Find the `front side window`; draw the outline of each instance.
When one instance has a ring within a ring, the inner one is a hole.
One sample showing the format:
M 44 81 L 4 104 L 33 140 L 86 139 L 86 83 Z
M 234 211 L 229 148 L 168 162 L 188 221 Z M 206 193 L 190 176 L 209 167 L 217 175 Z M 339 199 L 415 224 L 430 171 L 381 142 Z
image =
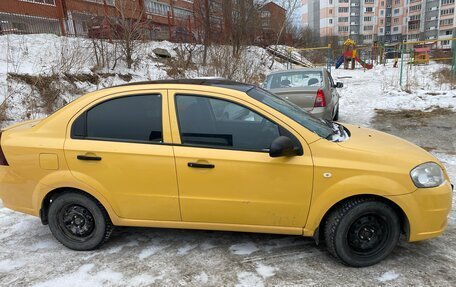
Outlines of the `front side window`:
M 128 96 L 109 100 L 97 105 L 81 115 L 73 124 L 72 131 L 72 138 L 85 139 L 121 141 L 130 142 L 162 142 L 163 138 L 162 133 L 162 101 L 160 95 L 140 95 L 136 96 Z
M 181 137 L 182 144 L 187 145 L 198 146 L 217 147 L 229 149 L 253 151 L 268 151 L 273 140 L 280 136 L 279 126 L 264 117 L 245 107 L 232 102 L 209 97 L 186 95 L 176 95 L 176 106 Z

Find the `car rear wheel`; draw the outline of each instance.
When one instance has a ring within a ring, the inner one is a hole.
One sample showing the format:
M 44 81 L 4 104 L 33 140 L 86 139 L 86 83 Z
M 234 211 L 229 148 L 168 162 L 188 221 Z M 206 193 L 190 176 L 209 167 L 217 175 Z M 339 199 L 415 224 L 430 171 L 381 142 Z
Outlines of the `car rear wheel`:
M 91 250 L 95 249 L 108 240 L 113 229 L 112 224 L 107 213 L 100 203 L 89 197 L 81 193 L 75 192 L 69 192 L 61 195 L 53 200 L 49 208 L 48 219 L 49 217 L 49 227 L 52 233 L 57 240 L 70 249 L 82 251 Z
M 394 209 L 390 206 L 373 198 L 359 198 L 346 201 L 329 215 L 325 223 L 325 241 L 329 252 L 345 264 L 354 267 L 363 267 L 373 265 L 379 262 L 388 256 L 396 246 L 400 237 L 400 221 Z

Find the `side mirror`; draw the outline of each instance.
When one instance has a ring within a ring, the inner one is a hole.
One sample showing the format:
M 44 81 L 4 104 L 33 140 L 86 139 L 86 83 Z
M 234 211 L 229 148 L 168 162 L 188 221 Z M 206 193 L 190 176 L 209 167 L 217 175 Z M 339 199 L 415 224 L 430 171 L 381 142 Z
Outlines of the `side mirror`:
M 284 136 L 280 136 L 274 140 L 271 144 L 269 151 L 270 158 L 271 157 L 293 156 L 298 154 L 297 150 L 295 149 L 293 141 L 289 138 Z
M 344 84 L 340 82 L 337 82 L 335 86 L 335 88 L 343 88 L 344 86 Z

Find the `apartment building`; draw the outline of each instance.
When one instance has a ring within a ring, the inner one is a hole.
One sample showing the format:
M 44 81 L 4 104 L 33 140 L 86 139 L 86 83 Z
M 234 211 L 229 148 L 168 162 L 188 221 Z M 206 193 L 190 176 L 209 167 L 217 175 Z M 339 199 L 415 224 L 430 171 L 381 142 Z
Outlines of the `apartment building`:
M 360 43 L 370 43 L 377 41 L 384 43 L 392 43 L 404 40 L 412 41 L 425 40 L 448 39 L 454 37 L 455 19 L 455 0 L 325 0 L 321 1 L 311 0 L 302 0 L 303 8 L 302 23 L 320 32 L 320 37 L 332 37 L 351 38 Z M 439 44 L 445 47 L 450 45 L 449 41 L 444 41 Z
M 0 33 L 19 33 L 23 34 L 36 33 L 51 33 L 61 35 L 88 36 L 93 29 L 102 29 L 108 25 L 107 17 L 118 17 L 121 12 L 126 19 L 143 19 L 151 33 L 151 37 L 155 39 L 169 39 L 173 37 L 191 33 L 192 28 L 195 29 L 198 9 L 203 4 L 199 2 L 209 3 L 211 9 L 211 22 L 213 27 L 222 27 L 222 18 L 221 0 L 90 0 L 0 0 Z
M 0 0 L 0 33 L 38 33 L 44 31 L 48 33 L 60 34 L 65 30 L 64 15 L 62 0 L 29 0 L 25 1 L 15 0 Z

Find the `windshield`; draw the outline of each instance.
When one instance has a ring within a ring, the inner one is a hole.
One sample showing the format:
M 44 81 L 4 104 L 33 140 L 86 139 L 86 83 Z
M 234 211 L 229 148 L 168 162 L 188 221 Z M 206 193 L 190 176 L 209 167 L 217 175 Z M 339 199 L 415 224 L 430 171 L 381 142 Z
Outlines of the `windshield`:
M 278 111 L 292 119 L 300 124 L 304 127 L 318 135 L 323 138 L 327 138 L 331 137 L 334 133 L 333 129 L 324 121 L 316 118 L 311 115 L 307 112 L 296 105 L 271 93 L 260 88 L 254 88 L 246 92 L 249 96 L 274 109 Z
M 267 89 L 292 88 L 309 87 L 319 87 L 323 86 L 323 76 L 321 71 L 295 71 L 291 72 L 286 72 L 269 75 L 266 80 L 265 87 Z

